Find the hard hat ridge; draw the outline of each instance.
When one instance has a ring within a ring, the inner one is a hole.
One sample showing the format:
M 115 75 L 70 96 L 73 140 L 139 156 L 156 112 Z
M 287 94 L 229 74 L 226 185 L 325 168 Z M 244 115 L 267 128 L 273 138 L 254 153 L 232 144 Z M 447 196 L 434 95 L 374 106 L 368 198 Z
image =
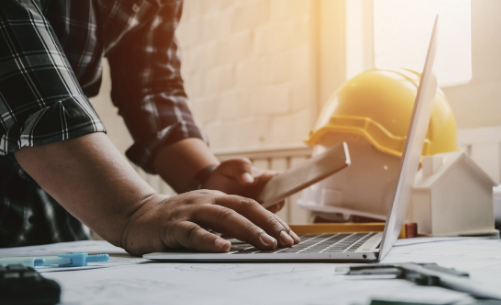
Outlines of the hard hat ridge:
M 383 152 L 400 157 L 402 153 L 416 95 L 418 88 L 420 74 L 414 71 L 403 69 L 395 71 L 374 69 L 363 73 L 346 82 L 334 95 L 324 107 L 319 117 L 315 128 L 305 142 L 311 146 L 322 143 L 322 137 L 331 133 L 344 133 L 364 136 L 374 147 Z M 457 151 L 456 123 L 450 107 L 442 91 L 437 89 L 433 108 L 433 112 L 423 150 L 423 155 L 431 155 L 444 152 Z

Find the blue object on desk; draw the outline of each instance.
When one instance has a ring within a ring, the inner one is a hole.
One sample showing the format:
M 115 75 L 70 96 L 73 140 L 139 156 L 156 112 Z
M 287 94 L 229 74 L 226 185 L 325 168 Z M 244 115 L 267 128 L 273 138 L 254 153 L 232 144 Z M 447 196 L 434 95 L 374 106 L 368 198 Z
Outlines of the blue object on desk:
M 107 254 L 88 255 L 88 253 L 82 252 L 78 252 L 74 253 L 68 253 L 60 254 L 57 256 L 26 257 L 6 257 L 0 258 L 0 265 L 5 266 L 11 264 L 21 264 L 27 267 L 34 267 L 52 265 L 56 265 L 59 267 L 74 267 L 87 266 L 87 263 L 96 262 L 96 263 L 105 262 L 109 262 L 109 255 Z
M 55 264 L 58 264 L 59 267 L 68 267 L 83 266 L 87 266 L 87 263 L 92 262 L 97 262 L 95 263 L 104 262 L 109 262 L 109 255 L 107 254 L 88 255 L 88 253 L 82 252 L 75 252 L 77 253 L 59 254 L 58 256 L 59 260 L 55 260 Z M 45 264 L 51 264 L 49 261 Z M 61 259 L 65 259 L 64 261 Z
M 45 261 L 45 260 L 41 258 L 31 257 L 4 257 L 0 258 L 0 266 L 4 266 L 16 264 L 20 264 L 26 267 L 31 267 L 44 266 L 46 262 Z

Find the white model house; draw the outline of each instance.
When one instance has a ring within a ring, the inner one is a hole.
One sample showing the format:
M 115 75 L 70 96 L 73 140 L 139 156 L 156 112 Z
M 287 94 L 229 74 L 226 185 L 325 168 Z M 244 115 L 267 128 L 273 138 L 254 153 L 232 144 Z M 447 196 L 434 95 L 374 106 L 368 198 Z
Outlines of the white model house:
M 489 234 L 498 234 L 494 228 L 493 197 L 493 187 L 497 185 L 490 176 L 486 173 L 467 155 L 463 152 L 452 152 L 423 157 L 422 166 L 417 175 L 412 193 L 409 215 L 410 221 L 418 223 L 418 234 L 438 236 Z

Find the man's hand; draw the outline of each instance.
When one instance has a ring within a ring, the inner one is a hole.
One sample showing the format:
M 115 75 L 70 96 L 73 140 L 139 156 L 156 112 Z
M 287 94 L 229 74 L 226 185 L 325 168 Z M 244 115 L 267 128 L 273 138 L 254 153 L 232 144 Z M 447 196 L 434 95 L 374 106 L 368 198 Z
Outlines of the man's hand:
M 221 192 L 202 190 L 171 197 L 159 196 L 138 175 L 103 133 L 94 133 L 70 140 L 50 144 L 39 147 L 26 147 L 16 152 L 15 156 L 22 168 L 67 210 L 101 236 L 115 245 L 123 247 L 131 253 L 137 255 L 149 252 L 181 247 L 209 251 L 227 251 L 230 246 L 229 242 L 207 231 L 211 229 L 230 235 L 248 242 L 260 249 L 271 249 L 277 246 L 288 246 L 300 241 L 284 222 L 252 200 L 243 197 L 226 195 Z
M 257 200 L 258 197 L 266 184 L 278 172 L 260 169 L 253 166 L 248 158 L 237 158 L 222 162 L 209 177 L 202 187 L 205 189 L 218 190 L 228 194 L 235 194 Z M 275 213 L 282 209 L 284 205 L 284 201 L 283 201 L 268 208 L 271 212 Z
M 228 195 L 217 191 L 199 190 L 168 198 L 154 195 L 144 200 L 141 207 L 130 217 L 122 237 L 122 245 L 130 254 L 137 255 L 144 253 L 183 248 L 214 252 L 224 252 L 229 250 L 231 246 L 230 242 L 208 231 L 210 229 L 248 242 L 259 249 L 266 250 L 273 249 L 277 247 L 287 247 L 299 242 L 297 235 L 279 218 L 272 213 L 263 208 L 254 200 L 238 196 Z
M 219 165 L 216 169 L 202 187 L 202 188 L 215 190 L 256 199 L 259 195 L 264 186 L 276 173 L 272 171 L 263 170 L 253 167 L 249 160 L 244 158 L 234 159 L 220 163 L 212 153 L 204 142 L 199 139 L 193 138 L 188 138 L 167 146 L 160 150 L 155 159 L 153 165 L 157 173 L 179 193 L 183 193 L 190 190 L 190 183 L 199 171 L 211 165 Z M 275 213 L 283 207 L 284 201 L 269 208 L 269 210 Z

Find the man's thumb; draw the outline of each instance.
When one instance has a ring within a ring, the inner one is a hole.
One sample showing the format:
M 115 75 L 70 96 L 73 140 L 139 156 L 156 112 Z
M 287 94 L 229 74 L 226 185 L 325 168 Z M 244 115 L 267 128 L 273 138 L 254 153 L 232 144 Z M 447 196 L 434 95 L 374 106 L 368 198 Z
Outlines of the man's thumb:
M 246 172 L 242 174 L 241 179 L 244 183 L 249 184 L 253 183 L 255 179 L 254 178 L 250 173 Z

